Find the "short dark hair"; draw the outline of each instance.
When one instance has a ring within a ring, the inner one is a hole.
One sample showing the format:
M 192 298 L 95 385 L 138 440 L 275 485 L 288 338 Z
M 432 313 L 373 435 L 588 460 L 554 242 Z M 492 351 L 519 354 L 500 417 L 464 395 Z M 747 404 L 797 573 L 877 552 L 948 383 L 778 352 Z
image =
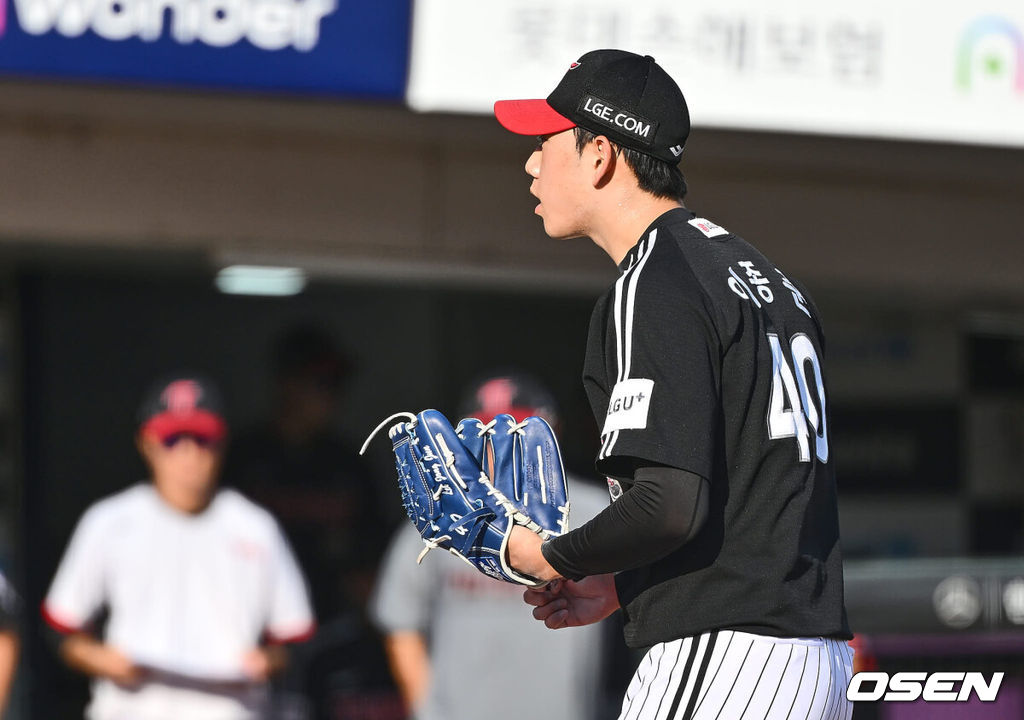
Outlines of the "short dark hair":
M 677 166 L 633 149 L 621 146 L 610 140 L 616 154 L 621 156 L 636 176 L 640 188 L 658 197 L 682 201 L 686 195 L 687 187 L 683 174 Z M 574 129 L 577 150 L 580 155 L 587 144 L 599 135 L 578 125 Z

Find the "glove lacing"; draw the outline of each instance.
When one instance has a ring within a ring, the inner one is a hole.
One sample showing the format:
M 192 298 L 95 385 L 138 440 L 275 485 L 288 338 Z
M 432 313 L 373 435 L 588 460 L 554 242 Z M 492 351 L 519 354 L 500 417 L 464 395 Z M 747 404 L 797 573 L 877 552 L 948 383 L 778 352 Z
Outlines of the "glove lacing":
M 486 423 L 478 420 L 478 430 L 477 437 L 482 437 L 486 434 L 493 435 L 495 426 L 497 423 L 497 419 L 493 419 Z M 506 433 L 510 435 L 514 433 L 522 435 L 529 421 L 525 420 L 518 423 L 511 421 L 507 421 L 508 429 Z
M 493 434 L 493 429 L 497 422 L 496 419 L 493 419 L 487 423 L 483 423 L 482 421 L 478 421 L 479 431 L 477 434 L 477 437 L 483 437 L 484 434 Z
M 451 540 L 453 538 L 449 535 L 444 535 L 439 537 L 430 539 L 422 538 L 425 546 L 418 555 L 416 561 L 420 565 L 424 557 L 433 549 L 444 549 L 440 547 L 440 543 Z
M 451 477 L 455 479 L 463 490 L 467 490 L 468 486 L 461 476 L 456 467 L 456 460 L 455 455 L 448 447 L 442 434 L 439 433 L 434 437 L 442 454 L 445 466 L 449 469 Z M 440 496 L 435 496 L 435 499 Z
M 561 529 L 560 535 L 568 532 L 568 521 L 571 503 L 567 501 L 565 505 L 559 506 L 557 508 L 561 515 L 557 522 Z
M 409 417 L 409 427 L 415 427 L 417 423 L 415 414 L 405 411 L 401 411 L 393 414 L 381 422 L 370 432 L 359 451 L 359 455 L 363 455 L 374 436 L 384 427 L 396 418 L 401 417 Z M 393 438 L 396 433 L 400 428 L 402 424 L 400 423 L 389 429 L 389 437 Z
M 507 421 L 508 427 L 507 434 L 511 435 L 515 433 L 516 434 L 522 435 L 525 433 L 525 429 L 529 421 L 525 420 L 518 423 L 511 421 Z

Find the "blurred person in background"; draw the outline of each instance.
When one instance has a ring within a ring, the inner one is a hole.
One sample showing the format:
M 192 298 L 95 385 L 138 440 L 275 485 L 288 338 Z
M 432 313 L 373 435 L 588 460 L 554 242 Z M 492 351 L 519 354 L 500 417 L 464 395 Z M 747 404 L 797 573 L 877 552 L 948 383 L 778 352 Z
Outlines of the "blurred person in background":
M 288 716 L 342 719 L 359 716 L 370 707 L 380 720 L 401 716 L 401 704 L 389 674 L 380 638 L 366 620 L 365 606 L 390 526 L 381 507 L 376 478 L 338 429 L 343 393 L 354 367 L 325 330 L 307 323 L 287 330 L 272 345 L 273 378 L 271 412 L 265 421 L 240 433 L 232 444 L 225 468 L 225 480 L 276 514 L 308 578 L 320 630 L 310 642 L 296 648 L 294 666 L 275 686 L 278 705 L 286 706 Z
M 18 630 L 21 602 L 18 595 L 3 573 L 0 573 L 0 717 L 3 717 L 9 703 L 20 652 L 20 636 Z
M 287 664 L 286 644 L 310 637 L 315 626 L 302 574 L 273 516 L 235 491 L 217 487 L 227 432 L 219 392 L 208 380 L 192 376 L 178 376 L 155 384 L 140 406 L 137 447 L 151 472 L 152 482 L 141 482 L 90 506 L 77 524 L 43 605 L 43 616 L 54 630 L 59 654 L 70 666 L 94 677 L 93 697 L 85 715 L 92 720 L 263 720 L 269 717 L 266 681 Z M 106 631 L 99 637 L 94 623 L 106 609 Z
M 402 523 L 388 550 L 370 608 L 375 621 L 384 633 L 391 667 L 409 710 L 417 720 L 479 720 L 485 713 L 488 720 L 520 720 L 524 704 L 494 701 L 508 695 L 509 680 L 529 694 L 529 708 L 543 708 L 542 716 L 564 720 L 591 720 L 605 716 L 601 711 L 616 706 L 605 694 L 604 672 L 615 630 L 598 625 L 572 629 L 571 634 L 552 633 L 522 612 L 522 587 L 487 577 L 463 561 L 447 553 L 428 553 L 417 568 L 415 560 L 424 545 L 413 524 Z M 475 417 L 486 420 L 506 412 L 520 421 L 532 415 L 543 417 L 555 428 L 558 422 L 555 400 L 539 381 L 523 372 L 494 373 L 469 386 L 459 408 L 459 417 Z M 577 526 L 597 514 L 610 503 L 607 491 L 595 483 L 569 475 L 570 527 Z

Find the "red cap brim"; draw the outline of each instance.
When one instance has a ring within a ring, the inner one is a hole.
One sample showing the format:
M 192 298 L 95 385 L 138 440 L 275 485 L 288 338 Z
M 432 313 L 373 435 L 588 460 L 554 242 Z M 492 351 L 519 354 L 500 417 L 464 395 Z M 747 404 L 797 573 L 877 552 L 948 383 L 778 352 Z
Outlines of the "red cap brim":
M 494 114 L 499 123 L 508 130 L 514 133 L 525 135 L 549 135 L 575 127 L 576 123 L 555 111 L 544 99 L 529 99 L 525 100 L 505 100 L 494 102 Z
M 142 434 L 151 434 L 162 440 L 177 434 L 191 434 L 207 438 L 215 442 L 223 440 L 226 435 L 227 427 L 223 419 L 217 415 L 205 410 L 197 409 L 192 411 L 181 413 L 167 411 L 152 417 L 141 428 Z

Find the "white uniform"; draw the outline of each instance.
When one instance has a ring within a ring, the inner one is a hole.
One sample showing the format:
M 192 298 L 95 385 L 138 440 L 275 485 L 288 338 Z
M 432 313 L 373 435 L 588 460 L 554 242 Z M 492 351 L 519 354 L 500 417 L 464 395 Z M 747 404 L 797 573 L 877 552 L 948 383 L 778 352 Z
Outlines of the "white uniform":
M 294 640 L 311 634 L 314 622 L 302 573 L 272 515 L 233 490 L 219 490 L 208 508 L 196 516 L 180 513 L 164 502 L 150 483 L 140 484 L 93 504 L 84 514 L 72 536 L 44 604 L 44 616 L 59 630 L 66 632 L 84 628 L 103 606 L 110 608 L 104 641 L 154 673 L 139 689 L 127 690 L 108 680 L 96 680 L 87 716 L 92 720 L 247 720 L 264 717 L 266 700 L 265 686 L 247 682 L 241 664 L 243 654 L 259 645 L 261 639 Z

